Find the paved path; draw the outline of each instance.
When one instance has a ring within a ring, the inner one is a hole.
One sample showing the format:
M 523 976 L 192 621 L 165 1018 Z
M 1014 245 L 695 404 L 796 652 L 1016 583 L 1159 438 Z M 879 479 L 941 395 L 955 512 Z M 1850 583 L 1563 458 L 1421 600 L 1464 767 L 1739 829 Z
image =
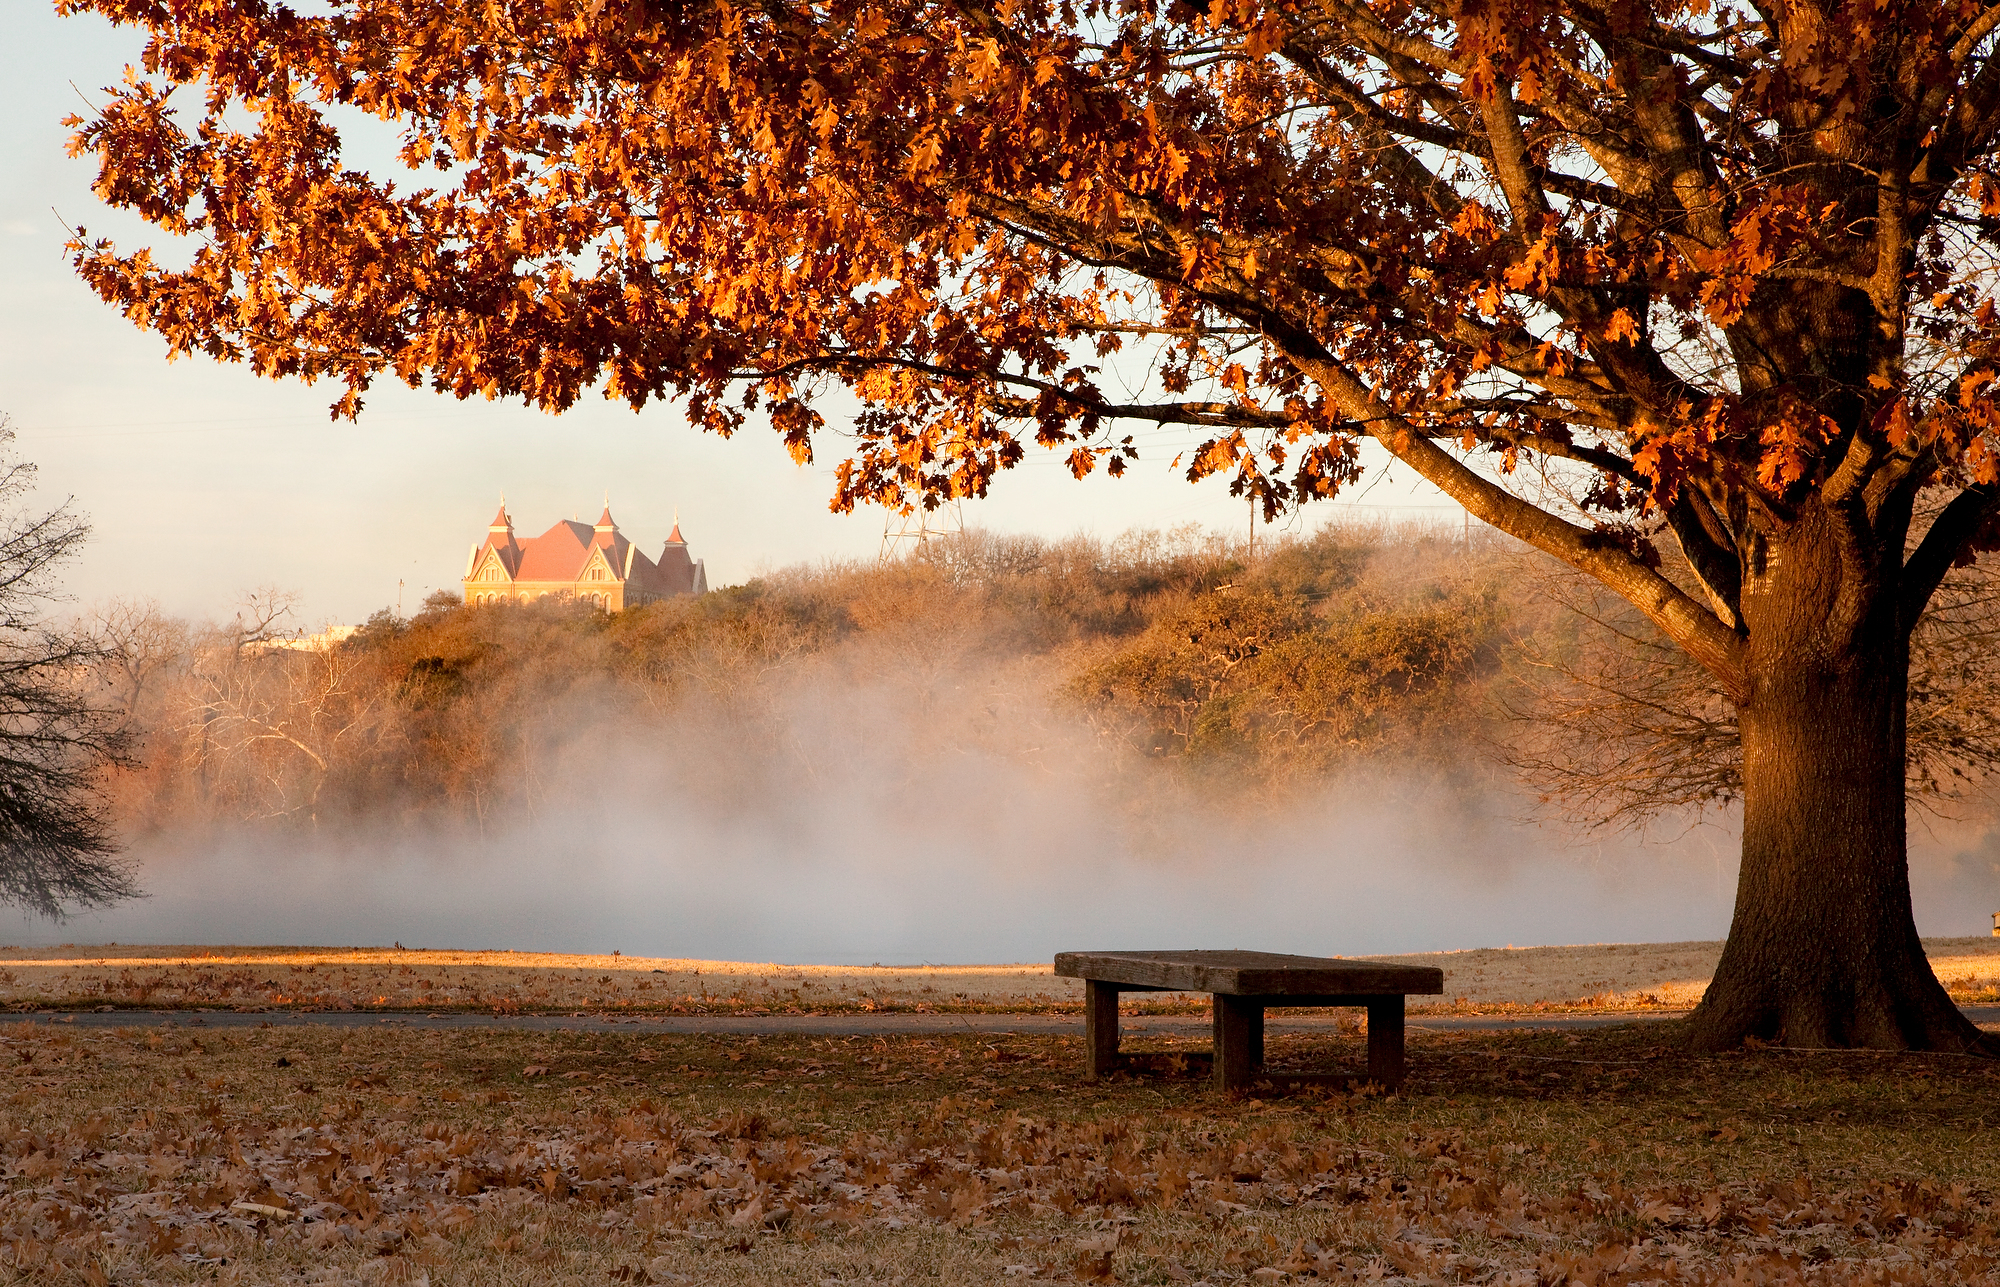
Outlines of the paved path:
M 0 1013 L 0 1023 L 61 1024 L 92 1028 L 163 1026 L 226 1028 L 317 1026 L 344 1028 L 412 1028 L 481 1031 L 504 1030 L 655 1033 L 681 1035 L 922 1035 L 967 1032 L 978 1034 L 1083 1034 L 1082 1015 L 992 1014 L 878 1014 L 731 1016 L 614 1016 L 595 1014 L 515 1016 L 311 1011 L 148 1011 Z M 1429 1031 L 1496 1031 L 1597 1028 L 1683 1017 L 1685 1011 L 1513 1017 L 1411 1015 L 1407 1026 L 1413 1034 Z M 1141 1016 L 1121 1019 L 1123 1034 L 1207 1035 L 1211 1024 L 1206 1016 Z M 1335 1016 L 1272 1011 L 1267 1016 L 1268 1031 L 1325 1029 L 1337 1023 Z M 1974 1023 L 2000 1025 L 2000 1006 L 1962 1007 Z

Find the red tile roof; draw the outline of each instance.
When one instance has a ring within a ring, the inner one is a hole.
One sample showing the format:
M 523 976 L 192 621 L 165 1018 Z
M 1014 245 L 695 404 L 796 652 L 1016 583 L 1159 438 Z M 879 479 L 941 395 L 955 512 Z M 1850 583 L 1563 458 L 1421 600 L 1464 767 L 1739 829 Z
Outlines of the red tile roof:
M 517 542 L 503 508 L 489 532 L 486 542 L 473 553 L 472 570 L 483 561 L 485 549 L 496 549 L 513 582 L 579 583 L 596 552 L 601 549 L 614 581 L 623 582 L 628 591 L 656 598 L 705 590 L 699 567 L 689 555 L 677 521 L 657 563 L 635 549 L 627 538 L 617 531 L 607 505 L 594 528 L 573 520 L 560 521 L 539 536 Z
M 605 546 L 614 574 L 621 570 L 626 539 L 615 531 L 600 533 L 576 521 L 562 520 L 541 535 L 524 542 L 524 555 L 515 575 L 517 579 L 532 581 L 573 581 L 581 577 L 594 547 Z

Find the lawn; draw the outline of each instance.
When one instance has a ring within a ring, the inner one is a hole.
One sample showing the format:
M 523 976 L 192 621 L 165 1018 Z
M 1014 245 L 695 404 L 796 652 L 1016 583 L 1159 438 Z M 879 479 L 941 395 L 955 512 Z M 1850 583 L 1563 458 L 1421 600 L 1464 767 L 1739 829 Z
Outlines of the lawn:
M 978 1284 L 1052 1279 L 1141 1283 L 1355 1281 L 1520 1283 L 1983 1283 L 2000 1281 L 2000 1065 L 1970 1058 L 1761 1050 L 1703 1058 L 1676 1052 L 1659 1024 L 1577 1033 L 1415 1033 L 1411 1079 L 1398 1094 L 1218 1095 L 1198 1073 L 1200 1044 L 1153 1040 L 1166 1072 L 1082 1085 L 1074 1037 L 808 1038 L 273 1028 L 206 1030 L 88 1030 L 43 1023 L 0 1029 L 0 1281 L 51 1283 L 601 1284 L 605 1283 Z M 1274 1063 L 1359 1059 L 1356 1038 L 1320 1033 L 1273 1038 Z
M 579 1010 L 677 1014 L 1042 1012 L 1080 1009 L 1080 982 L 1054 976 L 1047 963 L 1001 965 L 831 966 L 514 952 L 345 947 L 156 946 L 105 944 L 0 948 L 0 1006 L 15 1008 L 199 1008 L 570 1013 Z M 1412 1013 L 1512 1013 L 1551 1010 L 1668 1010 L 1692 1006 L 1704 991 L 1722 947 L 1719 942 L 1497 948 L 1366 958 L 1441 968 L 1446 979 L 1443 997 L 1412 999 Z M 1925 940 L 1934 970 L 1960 1003 L 2000 1003 L 2000 937 Z M 1147 1012 L 1206 1013 L 1206 995 L 1127 995 L 1124 1005 Z

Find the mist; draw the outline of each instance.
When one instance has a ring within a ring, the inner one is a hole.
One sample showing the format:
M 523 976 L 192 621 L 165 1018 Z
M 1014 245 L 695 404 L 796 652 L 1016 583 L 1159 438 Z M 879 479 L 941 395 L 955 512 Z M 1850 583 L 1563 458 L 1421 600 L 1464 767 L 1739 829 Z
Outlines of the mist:
M 246 827 L 151 838 L 135 848 L 148 898 L 56 925 L 24 920 L 21 942 L 409 945 L 842 964 L 1035 961 L 1069 948 L 1200 946 L 1354 955 L 1511 945 L 1718 939 L 1726 932 L 1735 882 L 1735 830 L 1728 817 L 1649 838 L 1618 834 L 1579 841 L 1488 778 L 1367 766 L 1295 798 L 1227 807 L 1108 759 L 1080 730 L 1018 713 L 969 737 L 922 721 L 924 683 L 893 689 L 823 675 L 798 687 L 776 737 L 754 738 L 716 718 L 667 721 L 651 739 L 609 735 L 589 724 L 547 741 L 559 771 L 545 798 L 559 802 L 481 836 L 413 827 L 325 827 L 304 833 Z M 1928 934 L 1983 933 L 1995 883 L 1996 834 L 1964 823 L 1920 840 L 1913 866 L 1920 927 Z
M 278 819 L 168 811 L 127 831 L 146 898 L 56 924 L 23 919 L 8 936 L 22 945 L 67 942 L 345 945 L 486 948 L 825 964 L 1021 962 L 1073 948 L 1202 946 L 1355 955 L 1574 943 L 1713 940 L 1726 935 L 1734 896 L 1738 835 L 1732 812 L 1654 825 L 1648 833 L 1575 831 L 1538 807 L 1497 765 L 1476 717 L 1356 749 L 1331 772 L 1217 774 L 1188 759 L 1161 758 L 1088 714 L 1062 685 L 1117 639 L 1028 645 L 1018 610 L 892 569 L 801 583 L 844 604 L 862 627 L 823 645 L 748 647 L 720 627 L 673 654 L 671 683 L 597 679 L 557 636 L 483 635 L 458 643 L 581 677 L 569 685 L 522 686 L 511 671 L 466 671 L 457 746 L 506 748 L 461 771 L 503 805 L 473 814 L 416 807 L 390 776 L 317 813 L 303 812 L 305 759 L 203 759 L 199 773 L 294 774 L 282 792 L 228 798 L 287 804 Z M 1951 822 L 1917 820 L 1911 865 L 1918 926 L 1927 935 L 1986 934 L 2000 899 L 2000 816 L 1980 806 Z M 359 765 L 394 766 L 394 727 L 351 720 L 375 740 L 322 744 Z M 431 664 L 442 635 L 378 672 L 385 693 Z M 133 810 L 193 779 L 167 756 Z M 294 653 L 271 658 L 293 677 L 347 664 Z M 1434 576 L 1454 565 L 1411 545 Z M 511 618 L 468 615 L 453 620 L 483 629 Z M 1452 709 L 1469 711 L 1484 699 L 1467 686 Z M 1391 563 L 1385 576 L 1406 586 L 1409 566 Z M 504 698 L 482 684 L 515 682 Z
M 1119 827 L 1046 792 L 957 828 L 938 818 L 897 821 L 863 790 L 829 805 L 824 831 L 782 813 L 750 820 L 667 806 L 552 816 L 488 841 L 428 842 L 416 837 L 327 838 L 300 845 L 241 835 L 142 855 L 149 898 L 56 927 L 24 922 L 26 939 L 133 943 L 390 944 L 843 964 L 1030 961 L 1075 947 L 1224 946 L 1351 955 L 1512 944 L 1713 939 L 1725 930 L 1733 883 L 1706 837 L 1664 849 L 1633 845 L 1582 852 L 1495 819 L 1447 834 L 1379 804 L 1334 802 L 1231 834 L 1209 821 L 1181 853 L 1147 852 Z
M 1059 811 L 1046 797 L 958 833 L 891 824 L 816 836 L 777 816 L 762 824 L 668 808 L 554 816 L 490 841 L 328 837 L 300 845 L 246 835 L 141 852 L 149 898 L 57 925 L 23 920 L 14 935 L 23 943 L 71 942 L 404 945 L 837 964 L 1037 961 L 1063 949 L 1162 946 L 1246 947 L 1311 954 L 1364 955 L 1511 945 L 1720 939 L 1727 929 L 1736 865 L 1727 832 L 1711 827 L 1666 844 L 1626 839 L 1590 847 L 1498 815 L 1442 833 L 1398 808 L 1327 800 L 1278 826 L 1202 837 L 1190 853 L 1145 853 L 1115 826 Z M 1927 936 L 1983 933 L 1995 875 L 1990 834 L 1979 852 L 1922 854 L 1912 865 L 1919 925 Z

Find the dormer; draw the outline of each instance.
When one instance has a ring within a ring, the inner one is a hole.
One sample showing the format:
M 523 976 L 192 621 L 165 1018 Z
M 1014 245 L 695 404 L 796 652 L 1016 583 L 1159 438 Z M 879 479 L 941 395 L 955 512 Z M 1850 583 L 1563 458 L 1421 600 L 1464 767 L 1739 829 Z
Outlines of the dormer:
M 489 547 L 476 559 L 473 567 L 469 570 L 465 579 L 469 582 L 484 584 L 497 584 L 513 580 L 512 573 L 500 550 Z
M 605 546 L 599 546 L 592 551 L 579 576 L 580 581 L 594 583 L 607 583 L 621 580 L 618 570 L 611 560 Z

